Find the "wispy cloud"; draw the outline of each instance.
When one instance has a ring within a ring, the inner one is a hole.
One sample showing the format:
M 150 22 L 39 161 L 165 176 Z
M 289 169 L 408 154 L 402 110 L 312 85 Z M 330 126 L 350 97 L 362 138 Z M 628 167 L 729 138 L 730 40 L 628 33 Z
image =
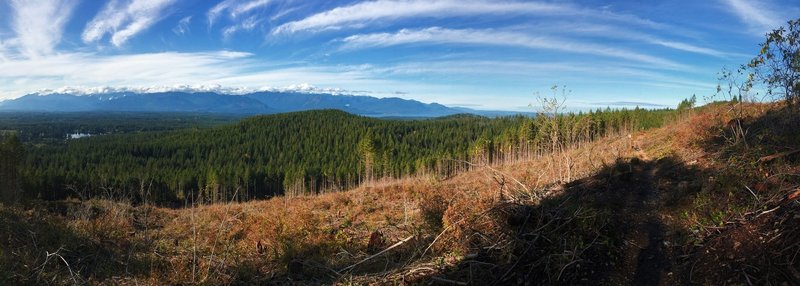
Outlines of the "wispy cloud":
M 627 28 L 605 24 L 573 22 L 574 23 L 561 23 L 549 25 L 542 27 L 532 27 L 537 32 L 563 34 L 567 33 L 607 38 L 631 40 L 669 48 L 682 51 L 699 54 L 708 55 L 716 57 L 725 57 L 737 54 L 720 51 L 715 49 L 675 40 L 667 39 L 655 36 L 649 33 L 631 30 Z
M 172 31 L 177 35 L 183 35 L 190 31 L 189 25 L 191 24 L 192 16 L 188 16 L 179 20 L 178 24 L 174 27 Z
M 107 34 L 111 35 L 110 43 L 117 47 L 121 46 L 132 37 L 147 29 L 165 16 L 164 10 L 177 0 L 129 0 L 125 1 L 115 0 L 106 5 L 87 25 L 82 34 L 82 40 L 87 43 L 100 41 Z
M 566 14 L 574 12 L 576 8 L 568 5 L 530 2 L 511 2 L 489 1 L 482 0 L 472 1 L 443 0 L 439 1 L 421 0 L 379 0 L 362 2 L 348 6 L 341 7 L 315 14 L 303 19 L 283 24 L 273 30 L 273 34 L 288 33 L 293 33 L 301 31 L 316 31 L 330 29 L 338 29 L 348 26 L 363 26 L 365 22 L 379 20 L 386 20 L 416 17 L 442 17 L 465 16 L 483 14 L 496 14 L 501 15 L 530 13 L 553 14 Z
M 368 23 L 378 21 L 385 22 L 410 18 L 446 18 L 464 16 L 487 15 L 507 16 L 512 15 L 529 15 L 537 17 L 560 16 L 567 16 L 573 20 L 588 18 L 612 22 L 624 23 L 641 27 L 666 31 L 673 31 L 680 30 L 681 34 L 688 31 L 629 14 L 617 13 L 604 8 L 591 8 L 575 5 L 565 2 L 543 1 L 467 0 L 378 0 L 360 2 L 347 6 L 343 6 L 317 13 L 302 19 L 283 24 L 273 29 L 272 34 L 289 34 L 303 31 L 314 32 L 325 30 L 338 30 L 346 28 L 358 28 L 365 27 Z
M 225 0 L 214 6 L 206 13 L 209 22 L 209 26 L 213 26 L 214 22 L 226 11 L 231 19 L 235 19 L 254 10 L 267 6 L 272 0 Z
M 238 15 L 243 14 L 258 8 L 265 6 L 271 2 L 271 0 L 253 0 L 251 1 L 243 2 L 238 5 L 234 6 L 230 11 L 232 17 L 236 17 Z
M 459 29 L 449 29 L 437 27 L 432 27 L 418 30 L 403 29 L 395 33 L 381 33 L 354 35 L 343 39 L 343 49 L 356 49 L 370 47 L 381 47 L 419 43 L 488 45 L 520 47 L 525 48 L 551 50 L 616 58 L 657 65 L 661 67 L 673 69 L 686 67 L 685 65 L 666 59 L 609 46 L 597 44 L 574 42 L 556 37 L 544 36 L 533 36 L 522 33 L 493 30 Z
M 780 13 L 774 10 L 761 1 L 739 0 L 723 0 L 736 16 L 738 16 L 742 22 L 748 26 L 751 32 L 759 33 L 758 36 L 762 36 L 761 34 L 782 25 L 784 18 Z
M 16 44 L 20 53 L 25 56 L 30 57 L 38 57 L 53 53 L 55 47 L 61 40 L 64 27 L 70 16 L 75 5 L 75 1 L 71 0 L 11 0 L 10 5 L 13 11 L 13 15 L 12 28 L 17 35 Z
M 227 39 L 228 38 L 237 32 L 242 31 L 252 31 L 262 20 L 255 16 L 251 16 L 244 20 L 240 23 L 226 27 L 223 31 L 223 37 Z
M 624 78 L 647 82 L 655 82 L 677 84 L 687 87 L 693 87 L 705 89 L 711 89 L 715 87 L 714 83 L 705 82 L 693 79 L 671 75 L 667 72 L 659 72 L 648 69 L 644 66 L 640 67 L 632 67 L 626 64 L 616 64 L 612 61 L 577 62 L 573 61 L 539 61 L 535 62 L 519 60 L 515 61 L 480 60 L 463 60 L 439 60 L 420 62 L 409 62 L 386 67 L 376 67 L 371 70 L 396 76 L 411 75 L 429 75 L 446 76 L 463 75 L 481 78 L 500 76 L 504 78 L 527 78 L 534 77 L 541 80 L 556 82 L 561 81 L 570 76 L 582 78 L 603 79 Z

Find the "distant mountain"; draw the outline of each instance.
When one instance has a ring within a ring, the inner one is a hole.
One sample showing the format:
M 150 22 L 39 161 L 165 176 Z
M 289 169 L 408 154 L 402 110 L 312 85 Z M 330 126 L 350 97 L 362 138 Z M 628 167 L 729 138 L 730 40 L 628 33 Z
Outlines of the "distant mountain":
M 311 93 L 288 91 L 259 91 L 247 93 L 227 94 L 211 91 L 177 91 L 143 92 L 111 90 L 102 90 L 95 93 L 57 92 L 28 94 L 19 98 L 0 102 L 0 111 L 32 111 L 55 112 L 108 111 L 149 112 L 201 112 L 249 115 L 278 113 L 324 109 L 337 109 L 354 114 L 375 117 L 437 117 L 463 113 L 477 114 L 491 117 L 517 114 L 513 112 L 491 111 L 481 111 L 457 107 L 449 107 L 436 103 L 424 103 L 417 101 L 392 97 L 386 98 L 325 93 Z
M 338 109 L 354 114 L 376 117 L 437 117 L 464 112 L 436 103 L 427 104 L 417 101 L 398 98 L 379 98 L 368 96 L 340 95 L 301 93 L 271 92 L 255 92 L 243 96 L 258 100 L 280 112 L 289 112 L 322 109 Z

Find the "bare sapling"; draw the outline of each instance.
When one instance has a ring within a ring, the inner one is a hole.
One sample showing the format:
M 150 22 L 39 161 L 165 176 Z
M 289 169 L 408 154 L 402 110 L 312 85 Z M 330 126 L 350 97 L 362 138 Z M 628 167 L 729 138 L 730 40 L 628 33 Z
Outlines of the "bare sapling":
M 545 118 L 546 122 L 547 134 L 550 144 L 549 148 L 553 155 L 558 154 L 566 150 L 561 134 L 561 117 L 566 109 L 566 100 L 571 91 L 566 89 L 566 86 L 553 85 L 550 89 L 551 91 L 551 96 L 542 96 L 536 91 L 536 95 L 540 110 L 537 115 Z M 568 181 L 571 177 L 571 160 L 565 152 L 560 156 L 548 156 L 548 160 L 552 160 L 552 164 L 555 168 L 557 175 L 561 182 Z M 562 159 L 557 162 L 557 158 Z
M 733 118 L 726 124 L 726 128 L 730 130 L 731 136 L 727 140 L 733 144 L 743 143 L 746 148 L 747 146 L 746 136 L 748 132 L 742 125 L 742 121 L 744 117 L 742 104 L 747 101 L 751 101 L 751 91 L 753 88 L 754 78 L 753 74 L 745 74 L 745 70 L 741 67 L 734 72 L 724 67 L 718 79 L 717 94 L 722 96 L 731 102 L 731 106 L 728 112 L 731 113 Z

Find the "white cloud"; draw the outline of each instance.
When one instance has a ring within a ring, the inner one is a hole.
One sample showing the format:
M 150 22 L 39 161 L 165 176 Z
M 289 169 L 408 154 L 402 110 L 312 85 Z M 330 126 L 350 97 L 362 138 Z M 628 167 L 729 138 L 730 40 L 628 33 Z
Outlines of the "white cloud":
M 237 5 L 233 7 L 230 11 L 232 17 L 237 17 L 237 16 L 265 6 L 271 2 L 271 0 L 254 0 L 252 1 L 244 2 Z
M 385 20 L 418 17 L 447 17 L 486 14 L 494 14 L 501 15 L 531 13 L 558 14 L 566 14 L 574 12 L 575 8 L 566 5 L 528 2 L 504 2 L 479 0 L 475 1 L 445 0 L 432 1 L 428 0 L 380 0 L 374 1 L 361 2 L 350 6 L 340 7 L 313 15 L 301 20 L 286 23 L 274 29 L 272 34 L 293 33 L 301 31 L 315 31 L 331 29 L 339 29 L 344 27 L 363 26 L 365 22 L 377 20 Z
M 278 11 L 273 15 L 270 18 L 271 21 L 276 21 L 286 16 L 298 11 L 302 7 L 284 7 Z
M 18 97 L 30 93 L 43 90 L 63 90 L 64 86 L 76 87 L 71 90 L 92 91 L 95 87 L 157 90 L 181 88 L 209 88 L 217 86 L 222 90 L 291 90 L 309 92 L 332 92 L 343 93 L 348 90 L 374 90 L 377 96 L 398 90 L 417 90 L 430 91 L 426 84 L 393 81 L 377 78 L 370 71 L 338 66 L 297 67 L 254 60 L 254 54 L 232 51 L 215 51 L 211 52 L 181 53 L 171 52 L 106 56 L 93 53 L 66 53 L 35 59 L 13 59 L 0 63 L 0 100 Z M 428 101 L 436 97 L 418 98 Z M 448 89 L 441 87 L 443 94 Z
M 686 43 L 679 42 L 675 41 L 664 40 L 651 37 L 642 38 L 647 42 L 658 45 L 678 50 L 700 54 L 708 55 L 718 57 L 723 57 L 730 54 L 723 52 L 710 48 L 702 47 Z
M 738 16 L 742 22 L 748 26 L 751 32 L 764 33 L 772 29 L 779 28 L 783 24 L 784 17 L 761 1 L 743 0 L 723 0 L 729 8 L 733 9 L 732 12 Z M 757 36 L 762 36 L 761 34 Z
M 209 24 L 212 27 L 217 18 L 226 11 L 231 19 L 235 19 L 256 9 L 267 6 L 272 0 L 225 0 L 211 8 L 207 13 Z
M 418 30 L 403 29 L 396 33 L 382 33 L 353 35 L 343 39 L 343 49 L 356 49 L 370 47 L 381 47 L 417 43 L 454 44 L 509 46 L 536 49 L 551 50 L 616 58 L 651 64 L 666 68 L 677 69 L 683 69 L 687 66 L 669 60 L 628 50 L 598 44 L 573 42 L 556 37 L 544 36 L 533 36 L 522 33 L 491 30 L 462 29 L 458 30 L 434 27 Z
M 271 34 L 289 34 L 304 31 L 314 32 L 325 30 L 339 30 L 345 28 L 356 28 L 365 27 L 371 21 L 385 21 L 410 18 L 428 17 L 433 18 L 443 18 L 464 16 L 487 15 L 507 16 L 512 15 L 555 16 L 566 16 L 573 20 L 577 18 L 591 18 L 623 23 L 650 28 L 664 30 L 675 29 L 666 25 L 632 15 L 615 13 L 605 9 L 591 9 L 577 6 L 563 2 L 551 2 L 487 0 L 378 0 L 361 2 L 348 6 L 339 7 L 312 15 L 303 19 L 286 23 L 275 28 Z
M 670 72 L 660 73 L 648 69 L 646 64 L 641 68 L 626 68 L 613 60 L 602 62 L 545 63 L 506 61 L 430 61 L 404 64 L 389 67 L 367 65 L 335 66 L 313 65 L 309 66 L 288 62 L 272 62 L 257 58 L 254 54 L 234 51 L 211 51 L 190 53 L 169 52 L 126 55 L 103 55 L 92 53 L 64 53 L 37 59 L 12 59 L 0 63 L 0 100 L 7 99 L 42 90 L 76 93 L 123 90 L 154 92 L 171 90 L 192 91 L 216 91 L 237 94 L 258 90 L 345 93 L 354 93 L 359 90 L 369 90 L 372 96 L 397 96 L 396 91 L 406 92 L 403 97 L 428 102 L 455 104 L 469 101 L 484 104 L 484 108 L 507 109 L 530 104 L 530 92 L 560 82 L 574 86 L 582 84 L 592 87 L 576 93 L 576 99 L 591 99 L 597 87 L 670 85 L 669 94 L 674 94 L 676 89 L 689 92 L 714 88 L 685 78 L 669 76 Z M 470 80 L 469 84 L 454 84 L 445 80 L 441 82 L 418 80 L 420 75 L 427 77 L 458 79 L 461 75 Z M 504 81 L 523 82 L 519 86 L 498 84 L 496 74 Z M 631 98 L 621 97 L 612 100 L 627 100 Z
M 16 42 L 18 51 L 23 55 L 29 57 L 39 57 L 45 55 L 52 54 L 56 45 L 60 42 L 65 24 L 68 20 L 75 5 L 75 1 L 71 0 L 11 0 L 10 5 L 13 11 L 12 18 L 12 28 L 17 35 Z
M 192 16 L 189 16 L 182 18 L 178 23 L 172 30 L 176 35 L 183 35 L 190 31 L 189 25 L 191 24 Z
M 113 45 L 118 47 L 122 45 L 135 35 L 147 29 L 164 17 L 163 13 L 166 8 L 175 2 L 175 0 L 114 0 L 106 5 L 94 18 L 86 27 L 82 34 L 82 38 L 85 43 L 100 41 L 107 34 L 111 35 L 110 41 Z
M 207 12 L 207 16 L 209 24 L 209 26 L 213 26 L 213 25 L 215 21 L 223 12 L 224 11 L 230 8 L 236 1 L 237 0 L 224 0 L 213 7 Z

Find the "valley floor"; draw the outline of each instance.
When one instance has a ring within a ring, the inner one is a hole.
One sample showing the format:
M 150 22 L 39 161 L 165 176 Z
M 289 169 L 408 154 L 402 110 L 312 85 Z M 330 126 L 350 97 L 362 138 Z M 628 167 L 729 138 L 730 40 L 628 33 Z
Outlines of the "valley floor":
M 371 183 L 353 190 L 310 197 L 278 198 L 254 202 L 195 206 L 183 209 L 170 209 L 105 200 L 50 202 L 31 202 L 21 207 L 0 207 L 0 283 L 43 284 L 406 284 L 477 285 L 641 285 L 800 284 L 800 262 L 795 258 L 800 251 L 800 159 L 796 150 L 800 150 L 799 113 L 780 104 L 752 104 L 741 106 L 717 104 L 694 111 L 658 130 L 609 137 L 529 161 L 512 162 L 494 166 L 475 166 L 471 171 L 449 178 L 419 177 Z M 731 121 L 748 131 L 743 139 L 734 135 Z

